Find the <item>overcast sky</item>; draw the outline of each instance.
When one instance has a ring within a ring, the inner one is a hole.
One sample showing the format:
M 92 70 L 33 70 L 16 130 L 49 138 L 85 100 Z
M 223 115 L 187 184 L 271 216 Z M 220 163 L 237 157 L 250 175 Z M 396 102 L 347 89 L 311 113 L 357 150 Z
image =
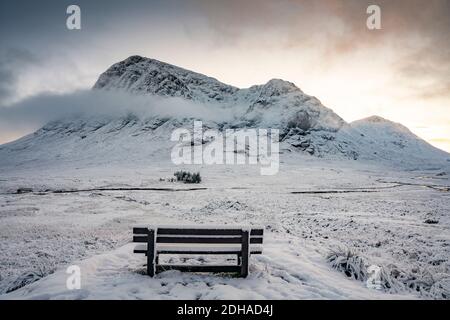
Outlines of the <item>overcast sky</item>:
M 67 94 L 92 87 L 100 73 L 116 62 L 136 54 L 154 58 L 215 77 L 223 82 L 241 87 L 264 83 L 273 78 L 279 78 L 293 82 L 306 93 L 317 97 L 346 120 L 350 121 L 376 114 L 408 126 L 411 130 L 435 145 L 450 152 L 450 0 L 444 0 L 281 0 L 276 1 L 262 0 L 173 0 L 155 1 L 133 0 L 46 1 L 2 0 L 0 4 L 0 108 L 21 108 L 24 100 L 36 96 L 54 94 Z M 0 142 L 9 141 L 35 129 L 32 124 L 27 127 L 25 114 L 21 126 L 0 127 Z M 81 6 L 82 30 L 72 31 L 66 28 L 66 7 L 72 3 Z M 377 4 L 382 8 L 382 30 L 368 30 L 366 26 L 368 4 Z

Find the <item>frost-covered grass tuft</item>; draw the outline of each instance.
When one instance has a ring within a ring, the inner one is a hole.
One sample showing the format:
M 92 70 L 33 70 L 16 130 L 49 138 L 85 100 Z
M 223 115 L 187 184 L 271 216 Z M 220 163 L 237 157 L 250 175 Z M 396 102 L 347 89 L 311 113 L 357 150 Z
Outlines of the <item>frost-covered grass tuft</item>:
M 394 265 L 391 264 L 382 268 L 380 276 L 383 288 L 387 291 L 396 293 L 403 291 L 412 291 L 425 298 L 432 299 L 450 299 L 450 275 L 443 273 L 433 273 L 428 270 L 424 269 L 401 270 Z
M 381 269 L 378 280 L 383 291 L 394 293 L 399 293 L 407 291 L 413 292 L 425 298 L 432 299 L 450 299 L 450 275 L 446 273 L 434 273 L 426 269 L 419 269 L 415 267 L 410 270 L 403 270 L 392 264 L 379 266 Z M 366 263 L 366 260 L 350 248 L 343 247 L 339 247 L 331 250 L 326 258 L 333 268 L 343 273 L 348 277 L 356 280 L 367 281 L 369 274 L 368 269 L 369 263 Z
M 446 274 L 445 276 L 441 278 L 436 280 L 430 288 L 429 293 L 433 298 L 438 299 L 450 299 L 450 276 Z
M 339 247 L 332 250 L 327 256 L 327 260 L 331 265 L 335 269 L 344 273 L 347 277 L 352 278 L 356 280 L 365 280 L 367 277 L 367 271 L 365 265 L 364 259 L 348 248 Z
M 3 289 L 4 293 L 8 293 L 14 291 L 39 280 L 52 273 L 56 270 L 54 266 L 49 266 L 45 264 L 41 264 L 36 267 L 36 269 L 34 270 L 23 273 L 14 280 L 10 282 L 4 290 Z

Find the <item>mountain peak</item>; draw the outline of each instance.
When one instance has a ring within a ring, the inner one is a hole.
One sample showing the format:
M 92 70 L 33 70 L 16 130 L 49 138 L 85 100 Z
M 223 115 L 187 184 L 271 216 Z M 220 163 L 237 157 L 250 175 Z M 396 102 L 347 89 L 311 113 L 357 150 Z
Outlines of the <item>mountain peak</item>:
M 294 83 L 280 79 L 275 78 L 270 80 L 266 83 L 262 85 L 253 86 L 252 88 L 255 88 L 260 89 L 263 94 L 267 96 L 279 96 L 284 95 L 295 92 L 298 93 L 303 93 Z
M 294 83 L 280 79 L 276 78 L 274 78 L 270 80 L 263 86 L 268 86 L 282 88 L 288 88 L 293 89 L 300 90 Z
M 401 124 L 384 118 L 380 116 L 374 115 L 369 117 L 358 120 L 351 123 L 352 126 L 356 128 L 360 128 L 362 127 L 369 126 L 373 128 L 376 127 L 380 129 L 381 128 L 385 128 L 382 130 L 387 130 L 387 129 L 405 133 L 410 134 L 412 134 L 410 130 L 408 128 Z
M 133 64 L 141 62 L 147 60 L 154 60 L 152 59 L 147 58 L 137 55 L 133 55 L 122 61 L 126 64 Z
M 393 122 L 382 117 L 380 116 L 374 115 L 372 116 L 371 116 L 364 118 L 358 121 L 372 122 L 370 123 L 393 123 Z
M 239 89 L 220 82 L 216 79 L 157 60 L 144 57 L 138 55 L 134 55 L 113 65 L 102 74 L 100 76 L 93 88 L 105 90 L 121 90 L 136 94 L 153 94 L 163 96 L 179 97 L 196 100 L 203 102 L 221 101 Z

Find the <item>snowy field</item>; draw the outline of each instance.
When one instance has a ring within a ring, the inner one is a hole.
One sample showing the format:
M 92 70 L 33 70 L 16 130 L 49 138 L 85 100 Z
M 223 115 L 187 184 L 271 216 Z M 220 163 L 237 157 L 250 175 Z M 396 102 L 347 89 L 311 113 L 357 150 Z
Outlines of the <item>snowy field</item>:
M 131 163 L 117 167 L 113 164 L 79 169 L 61 167 L 47 168 L 0 168 L 0 299 L 261 299 L 450 299 L 450 217 L 449 170 L 402 171 L 351 161 L 335 161 L 306 157 L 286 159 L 275 176 L 260 176 L 258 167 L 228 166 L 184 167 L 191 171 L 199 169 L 203 179 L 201 185 L 190 185 L 160 180 L 171 176 L 179 168 L 167 165 Z M 265 225 L 264 254 L 250 257 L 250 276 L 246 280 L 228 275 L 192 274 L 173 271 L 161 273 L 152 279 L 144 274 L 145 256 L 132 254 L 132 226 L 146 224 Z M 360 279 L 354 279 L 333 268 L 327 258 L 333 249 L 341 258 L 351 250 L 350 262 L 359 261 L 364 265 Z M 66 268 L 74 264 L 81 266 L 82 290 L 66 290 Z M 382 290 L 366 288 L 366 267 L 376 265 L 382 268 Z M 107 190 L 115 188 L 164 188 L 164 190 Z M 32 188 L 33 192 L 17 194 L 18 188 Z M 191 187 L 205 188 L 200 190 L 183 190 Z

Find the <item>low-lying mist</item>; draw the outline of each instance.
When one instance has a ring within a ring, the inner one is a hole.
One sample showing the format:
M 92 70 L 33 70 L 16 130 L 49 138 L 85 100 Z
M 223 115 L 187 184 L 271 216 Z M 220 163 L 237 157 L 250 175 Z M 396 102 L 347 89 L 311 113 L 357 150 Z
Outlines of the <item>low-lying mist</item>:
M 36 130 L 49 122 L 57 120 L 84 117 L 119 117 L 131 114 L 144 118 L 152 116 L 173 117 L 181 118 L 190 117 L 214 121 L 225 121 L 233 117 L 234 112 L 212 105 L 207 106 L 200 103 L 172 97 L 158 97 L 151 95 L 133 95 L 123 92 L 118 92 L 94 90 L 82 90 L 67 94 L 43 94 L 26 99 L 8 107 L 0 107 L 0 143 L 10 140 L 12 136 L 16 138 Z

